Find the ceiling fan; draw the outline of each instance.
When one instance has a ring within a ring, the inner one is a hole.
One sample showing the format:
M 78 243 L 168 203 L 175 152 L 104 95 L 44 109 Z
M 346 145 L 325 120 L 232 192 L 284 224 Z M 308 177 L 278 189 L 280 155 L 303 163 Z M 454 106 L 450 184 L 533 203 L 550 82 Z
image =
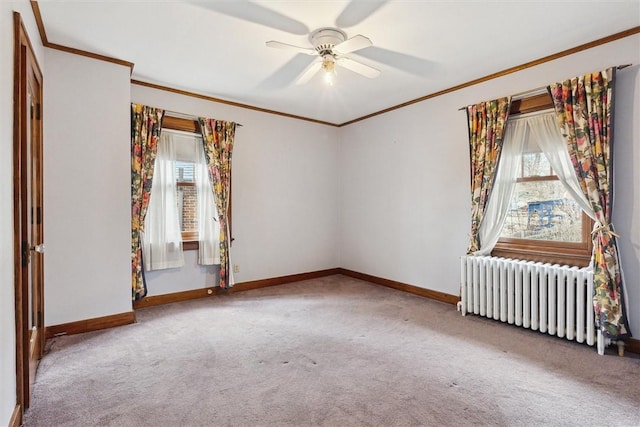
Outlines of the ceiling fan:
M 309 81 L 320 70 L 324 70 L 324 79 L 327 84 L 332 85 L 335 74 L 335 67 L 338 65 L 369 78 L 374 78 L 380 75 L 380 70 L 345 56 L 349 53 L 372 46 L 371 40 L 365 36 L 359 35 L 347 39 L 345 32 L 337 28 L 325 27 L 315 30 L 310 34 L 309 39 L 313 48 L 306 48 L 276 41 L 265 42 L 268 47 L 289 50 L 313 56 L 318 56 L 319 60 L 314 62 L 303 71 L 296 81 L 296 85 L 301 85 Z

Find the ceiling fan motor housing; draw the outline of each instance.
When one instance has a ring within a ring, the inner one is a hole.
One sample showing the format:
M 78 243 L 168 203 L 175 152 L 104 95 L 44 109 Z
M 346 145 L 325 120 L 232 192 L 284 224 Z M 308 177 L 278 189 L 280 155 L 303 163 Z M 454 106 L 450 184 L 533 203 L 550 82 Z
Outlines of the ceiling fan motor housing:
M 309 38 L 316 51 L 320 54 L 331 53 L 332 49 L 335 45 L 339 44 L 346 40 L 346 34 L 342 31 L 336 28 L 331 28 L 327 27 L 316 30 L 310 34 Z

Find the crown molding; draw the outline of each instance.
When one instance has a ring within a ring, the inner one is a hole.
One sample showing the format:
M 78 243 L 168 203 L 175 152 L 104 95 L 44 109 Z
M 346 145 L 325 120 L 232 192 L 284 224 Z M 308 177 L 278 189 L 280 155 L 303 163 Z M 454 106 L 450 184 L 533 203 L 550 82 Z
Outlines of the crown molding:
M 58 44 L 49 42 L 44 25 L 38 2 L 34 0 L 30 1 L 30 2 L 34 16 L 39 32 L 41 41 L 44 47 L 94 59 L 112 63 L 130 68 L 130 74 L 132 74 L 135 64 L 131 62 L 103 55 Z
M 223 99 L 197 93 L 174 88 L 158 84 L 132 79 L 131 84 L 142 86 L 165 91 L 191 97 L 232 106 L 251 110 L 301 120 L 329 126 L 337 127 L 340 125 L 329 122 L 291 114 L 268 109 Z
M 627 30 L 602 38 L 550 55 L 519 65 L 494 73 L 436 92 L 381 110 L 340 124 L 339 128 L 398 109 L 433 98 L 475 85 L 533 67 L 548 62 L 611 42 L 640 33 L 640 25 Z

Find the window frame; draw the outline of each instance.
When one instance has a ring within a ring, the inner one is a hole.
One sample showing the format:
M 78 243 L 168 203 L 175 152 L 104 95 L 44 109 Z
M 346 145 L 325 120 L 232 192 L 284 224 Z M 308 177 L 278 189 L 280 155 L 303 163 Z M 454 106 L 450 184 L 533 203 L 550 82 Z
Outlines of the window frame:
M 582 267 L 589 265 L 591 258 L 593 245 L 591 237 L 594 221 L 583 211 L 582 216 L 582 242 L 563 242 L 529 239 L 507 238 L 500 238 L 490 255 L 495 256 L 520 259 L 533 261 Z M 535 112 L 553 108 L 552 100 L 548 92 L 512 101 L 509 115 Z M 550 176 L 545 177 L 535 177 L 519 178 L 518 182 L 542 180 L 549 180 Z M 559 178 L 553 176 L 555 180 Z
M 203 136 L 201 130 L 198 120 L 165 115 L 162 121 L 161 129 L 166 129 L 175 130 L 192 133 L 199 136 Z M 198 236 L 197 232 L 190 231 L 182 232 L 183 250 L 198 250 L 199 248 Z M 229 208 L 228 219 L 229 231 L 231 236 L 232 225 L 232 218 L 231 214 L 232 208 L 232 183 L 230 180 Z M 182 183 L 178 182 L 176 186 L 192 186 L 196 183 Z M 230 241 L 232 242 L 234 238 L 230 237 Z

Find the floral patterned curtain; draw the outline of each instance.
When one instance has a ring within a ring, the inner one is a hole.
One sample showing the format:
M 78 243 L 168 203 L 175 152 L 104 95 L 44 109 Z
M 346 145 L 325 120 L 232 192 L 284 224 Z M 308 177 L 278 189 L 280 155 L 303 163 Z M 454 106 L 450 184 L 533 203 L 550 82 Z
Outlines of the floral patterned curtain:
M 231 172 L 231 162 L 236 123 L 204 118 L 198 118 L 203 138 L 206 160 L 209 166 L 209 175 L 214 193 L 220 228 L 219 242 L 220 246 L 220 288 L 226 289 L 233 286 L 233 282 L 230 276 L 229 245 L 229 226 L 228 221 Z
M 631 336 L 624 310 L 623 287 L 615 233 L 610 222 L 613 196 L 612 176 L 612 165 L 613 101 L 615 69 L 611 68 L 604 71 L 593 73 L 552 84 L 548 88 L 552 97 L 559 127 L 566 140 L 569 154 L 582 190 L 589 201 L 596 215 L 596 226 L 592 234 L 593 243 L 594 291 L 593 302 L 596 314 L 597 325 L 605 336 L 615 339 Z
M 131 192 L 132 238 L 131 243 L 132 279 L 132 297 L 134 301 L 144 297 L 147 292 L 143 274 L 142 261 L 142 247 L 141 236 L 144 231 L 144 223 L 150 197 L 155 160 L 164 110 L 137 104 L 131 104 Z
M 472 254 L 480 249 L 479 228 L 483 219 L 489 197 L 493 187 L 496 172 L 503 144 L 504 133 L 511 103 L 511 97 L 507 97 L 468 106 L 467 113 L 469 132 L 470 153 L 472 206 L 470 242 L 467 253 Z

